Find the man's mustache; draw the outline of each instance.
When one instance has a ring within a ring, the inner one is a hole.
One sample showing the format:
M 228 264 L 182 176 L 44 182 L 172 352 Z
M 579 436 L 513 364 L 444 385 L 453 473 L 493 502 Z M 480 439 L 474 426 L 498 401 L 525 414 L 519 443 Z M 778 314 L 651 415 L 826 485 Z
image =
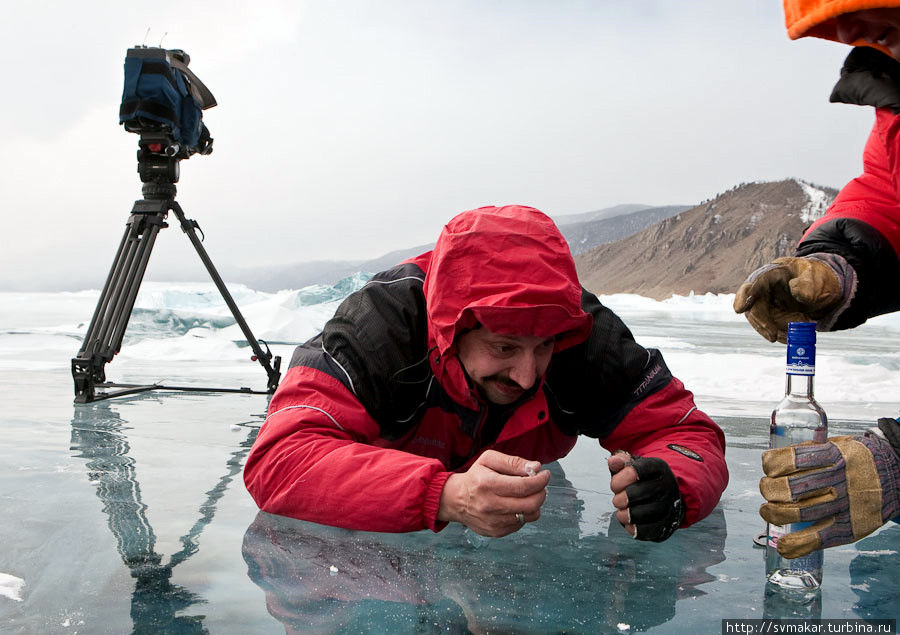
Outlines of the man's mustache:
M 489 376 L 484 379 L 485 382 L 496 382 L 512 388 L 516 388 L 522 390 L 526 390 L 521 385 L 513 380 L 507 374 L 494 374 L 496 375 Z M 539 383 L 540 377 L 536 375 L 534 384 Z

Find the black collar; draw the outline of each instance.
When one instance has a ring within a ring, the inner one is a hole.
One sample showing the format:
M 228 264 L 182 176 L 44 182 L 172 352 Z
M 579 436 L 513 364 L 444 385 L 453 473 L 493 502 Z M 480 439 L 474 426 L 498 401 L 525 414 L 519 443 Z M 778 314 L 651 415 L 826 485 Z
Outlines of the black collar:
M 896 114 L 900 114 L 900 62 L 872 47 L 855 47 L 847 57 L 841 70 L 841 77 L 835 86 L 830 97 L 831 102 L 873 106 L 879 108 L 889 108 Z

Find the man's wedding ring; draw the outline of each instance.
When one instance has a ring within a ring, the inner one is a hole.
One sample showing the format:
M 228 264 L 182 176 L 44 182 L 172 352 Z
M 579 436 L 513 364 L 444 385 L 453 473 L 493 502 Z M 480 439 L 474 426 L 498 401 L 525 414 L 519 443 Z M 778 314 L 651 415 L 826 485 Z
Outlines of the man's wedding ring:
M 525 523 L 524 513 L 517 513 L 515 516 L 520 525 L 524 525 Z

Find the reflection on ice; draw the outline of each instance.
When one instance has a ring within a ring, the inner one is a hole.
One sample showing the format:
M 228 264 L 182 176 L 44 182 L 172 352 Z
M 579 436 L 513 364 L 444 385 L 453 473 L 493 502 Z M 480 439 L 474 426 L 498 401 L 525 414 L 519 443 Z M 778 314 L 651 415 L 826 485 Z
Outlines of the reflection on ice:
M 163 632 L 198 633 L 205 632 L 202 616 L 178 615 L 192 606 L 204 603 L 203 597 L 171 581 L 173 569 L 198 552 L 200 535 L 215 516 L 217 501 L 223 497 L 231 482 L 240 474 L 244 460 L 255 438 L 255 429 L 230 455 L 225 466 L 225 472 L 208 492 L 205 500 L 200 503 L 193 523 L 180 538 L 181 549 L 170 556 L 166 562 L 156 546 L 156 535 L 147 515 L 148 507 L 143 501 L 135 460 L 129 454 L 131 445 L 125 432 L 128 426 L 110 402 L 99 402 L 90 406 L 75 407 L 73 416 L 70 448 L 76 458 L 86 459 L 87 475 L 103 505 L 109 530 L 115 538 L 119 555 L 135 581 L 131 601 L 131 614 L 135 632 Z
M 900 568 L 900 524 L 889 523 L 885 529 L 854 544 L 850 547 L 858 552 L 849 565 L 850 579 L 850 586 L 858 600 L 853 607 L 854 613 L 863 618 L 879 619 L 887 617 L 896 618 L 898 613 L 898 598 L 900 598 L 900 580 L 895 574 Z
M 473 540 L 469 532 L 453 524 L 438 535 L 429 532 L 395 535 L 348 531 L 260 513 L 244 535 L 243 552 L 251 579 L 265 592 L 269 613 L 283 624 L 286 632 L 411 632 L 424 625 L 425 629 L 458 632 L 607 632 L 611 624 L 628 624 L 632 632 L 641 632 L 672 619 L 676 602 L 705 595 L 704 585 L 717 579 L 707 569 L 723 560 L 727 532 L 724 513 L 719 509 L 692 530 L 679 532 L 663 544 L 635 542 L 614 519 L 600 534 L 582 537 L 578 526 L 583 505 L 558 463 L 549 466 L 561 488 L 548 497 L 540 520 L 505 538 Z
M 822 618 L 822 591 L 820 587 L 812 591 L 799 591 L 789 590 L 769 583 L 765 585 L 763 613 L 762 617 L 776 619 L 800 619 L 813 620 Z

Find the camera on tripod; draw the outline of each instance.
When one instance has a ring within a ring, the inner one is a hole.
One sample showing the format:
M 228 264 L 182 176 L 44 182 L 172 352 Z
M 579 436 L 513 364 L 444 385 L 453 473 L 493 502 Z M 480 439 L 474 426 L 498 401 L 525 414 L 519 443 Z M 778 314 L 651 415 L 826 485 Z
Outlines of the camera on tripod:
M 125 384 L 106 381 L 105 367 L 119 351 L 158 232 L 168 226 L 166 219 L 169 211 L 173 212 L 221 294 L 253 352 L 251 359 L 262 366 L 268 377 L 266 393 L 274 393 L 280 378 L 280 356 L 273 356 L 266 342 L 255 338 L 197 235 L 199 223 L 186 217 L 175 197 L 180 161 L 196 153 L 211 154 L 213 140 L 202 119 L 202 111 L 217 105 L 213 95 L 188 67 L 191 58 L 182 50 L 137 46 L 128 50 L 125 61 L 125 78 L 119 120 L 126 130 L 140 135 L 137 157 L 143 197 L 134 203 L 120 244 L 78 354 L 71 362 L 76 402 L 82 403 L 157 389 L 214 392 L 261 392 L 246 388 L 209 388 L 152 384 Z
M 202 111 L 217 105 L 214 96 L 198 77 L 188 67 L 191 58 L 184 50 L 138 46 L 128 50 L 125 61 L 125 78 L 119 120 L 126 130 L 140 135 L 138 155 L 138 171 L 143 183 L 171 184 L 177 182 L 179 176 L 178 161 L 197 153 L 204 155 L 212 153 L 213 140 L 202 118 Z

